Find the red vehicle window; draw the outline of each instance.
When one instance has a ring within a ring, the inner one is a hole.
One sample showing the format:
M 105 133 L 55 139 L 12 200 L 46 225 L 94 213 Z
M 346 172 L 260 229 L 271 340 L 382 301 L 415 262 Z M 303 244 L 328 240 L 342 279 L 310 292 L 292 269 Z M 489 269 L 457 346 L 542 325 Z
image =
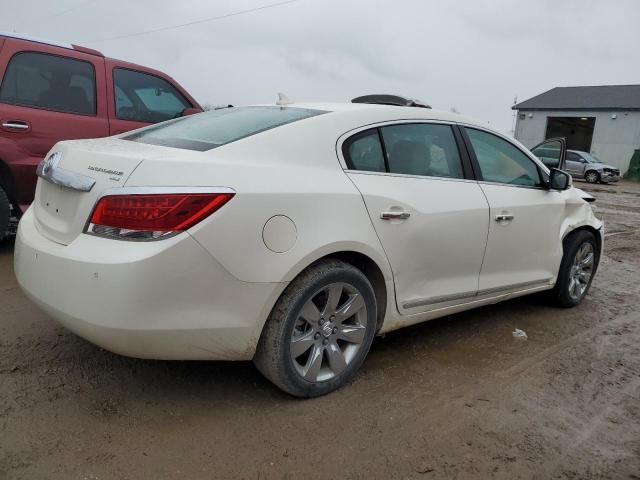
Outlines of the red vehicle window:
M 115 99 L 116 117 L 121 120 L 154 123 L 165 121 L 174 118 L 180 117 L 185 109 L 193 105 L 169 83 L 160 77 L 122 68 L 114 68 L 113 73 Z
M 0 88 L 0 102 L 15 105 L 85 115 L 96 115 L 96 95 L 95 72 L 92 63 L 79 60 L 42 53 L 28 52 L 22 52 L 13 56 L 8 66 Z

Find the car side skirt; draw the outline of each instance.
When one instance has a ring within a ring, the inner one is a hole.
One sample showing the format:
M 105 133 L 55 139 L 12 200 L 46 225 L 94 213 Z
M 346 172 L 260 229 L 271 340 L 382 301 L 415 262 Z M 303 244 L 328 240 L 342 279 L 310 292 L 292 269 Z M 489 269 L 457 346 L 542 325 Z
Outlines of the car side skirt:
M 380 334 L 385 333 L 411 325 L 465 311 L 486 305 L 494 304 L 517 297 L 552 289 L 555 283 L 555 279 L 551 279 L 543 282 L 535 282 L 513 286 L 502 290 L 481 292 L 477 295 L 472 294 L 464 298 L 443 300 L 438 301 L 431 310 L 425 312 L 400 316 L 392 319 L 388 317 L 379 333 Z M 420 308 L 417 304 L 408 308 Z

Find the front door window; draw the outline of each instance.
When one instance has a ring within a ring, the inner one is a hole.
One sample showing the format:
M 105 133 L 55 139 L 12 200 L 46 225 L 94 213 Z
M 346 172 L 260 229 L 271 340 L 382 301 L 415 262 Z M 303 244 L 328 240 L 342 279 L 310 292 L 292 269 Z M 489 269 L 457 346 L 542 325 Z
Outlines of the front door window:
M 179 117 L 184 110 L 193 107 L 176 88 L 162 78 L 156 76 L 122 68 L 114 68 L 113 73 L 115 96 L 116 117 L 121 120 L 149 123 L 156 123 Z
M 487 132 L 471 128 L 465 128 L 474 150 L 483 180 L 485 181 L 520 186 L 538 187 L 542 185 L 542 179 L 538 167 L 534 162 L 515 146 L 503 139 Z

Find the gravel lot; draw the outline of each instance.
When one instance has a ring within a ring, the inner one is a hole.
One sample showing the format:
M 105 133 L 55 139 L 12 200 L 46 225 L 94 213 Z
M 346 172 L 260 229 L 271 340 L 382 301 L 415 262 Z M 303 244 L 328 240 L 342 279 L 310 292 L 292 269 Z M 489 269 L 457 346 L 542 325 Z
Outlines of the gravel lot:
M 262 378 L 250 363 L 161 362 L 124 358 L 99 349 L 62 328 L 32 306 L 17 287 L 13 274 L 13 242 L 0 242 L 0 479 L 123 479 L 208 478 L 284 479 L 307 478 L 441 478 L 640 479 L 640 185 L 623 182 L 614 186 L 577 184 L 597 196 L 597 212 L 607 223 L 606 252 L 588 298 L 578 309 L 560 310 L 546 306 L 539 297 L 524 298 L 408 328 L 376 340 L 362 371 L 351 385 L 327 397 L 300 402 L 281 393 Z M 528 341 L 515 339 L 511 333 L 516 327 L 527 331 Z

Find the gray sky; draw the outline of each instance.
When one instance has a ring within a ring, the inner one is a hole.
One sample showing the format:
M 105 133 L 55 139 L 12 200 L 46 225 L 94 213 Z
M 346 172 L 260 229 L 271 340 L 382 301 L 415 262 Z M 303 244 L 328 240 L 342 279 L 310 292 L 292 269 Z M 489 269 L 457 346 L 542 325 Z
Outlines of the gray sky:
M 98 49 L 108 56 L 153 67 L 169 73 L 202 103 L 239 104 L 274 102 L 277 91 L 283 91 L 293 100 L 346 100 L 366 93 L 396 93 L 418 98 L 441 110 L 456 107 L 461 113 L 488 122 L 505 133 L 511 129 L 512 114 L 510 107 L 516 94 L 521 101 L 555 86 L 640 83 L 640 1 L 634 0 L 448 0 L 300 0 L 276 7 L 179 28 L 121 39 L 113 37 L 220 16 L 278 2 L 278 0 L 140 0 L 82 1 L 0 0 L 0 31 L 12 31 L 64 41 Z

